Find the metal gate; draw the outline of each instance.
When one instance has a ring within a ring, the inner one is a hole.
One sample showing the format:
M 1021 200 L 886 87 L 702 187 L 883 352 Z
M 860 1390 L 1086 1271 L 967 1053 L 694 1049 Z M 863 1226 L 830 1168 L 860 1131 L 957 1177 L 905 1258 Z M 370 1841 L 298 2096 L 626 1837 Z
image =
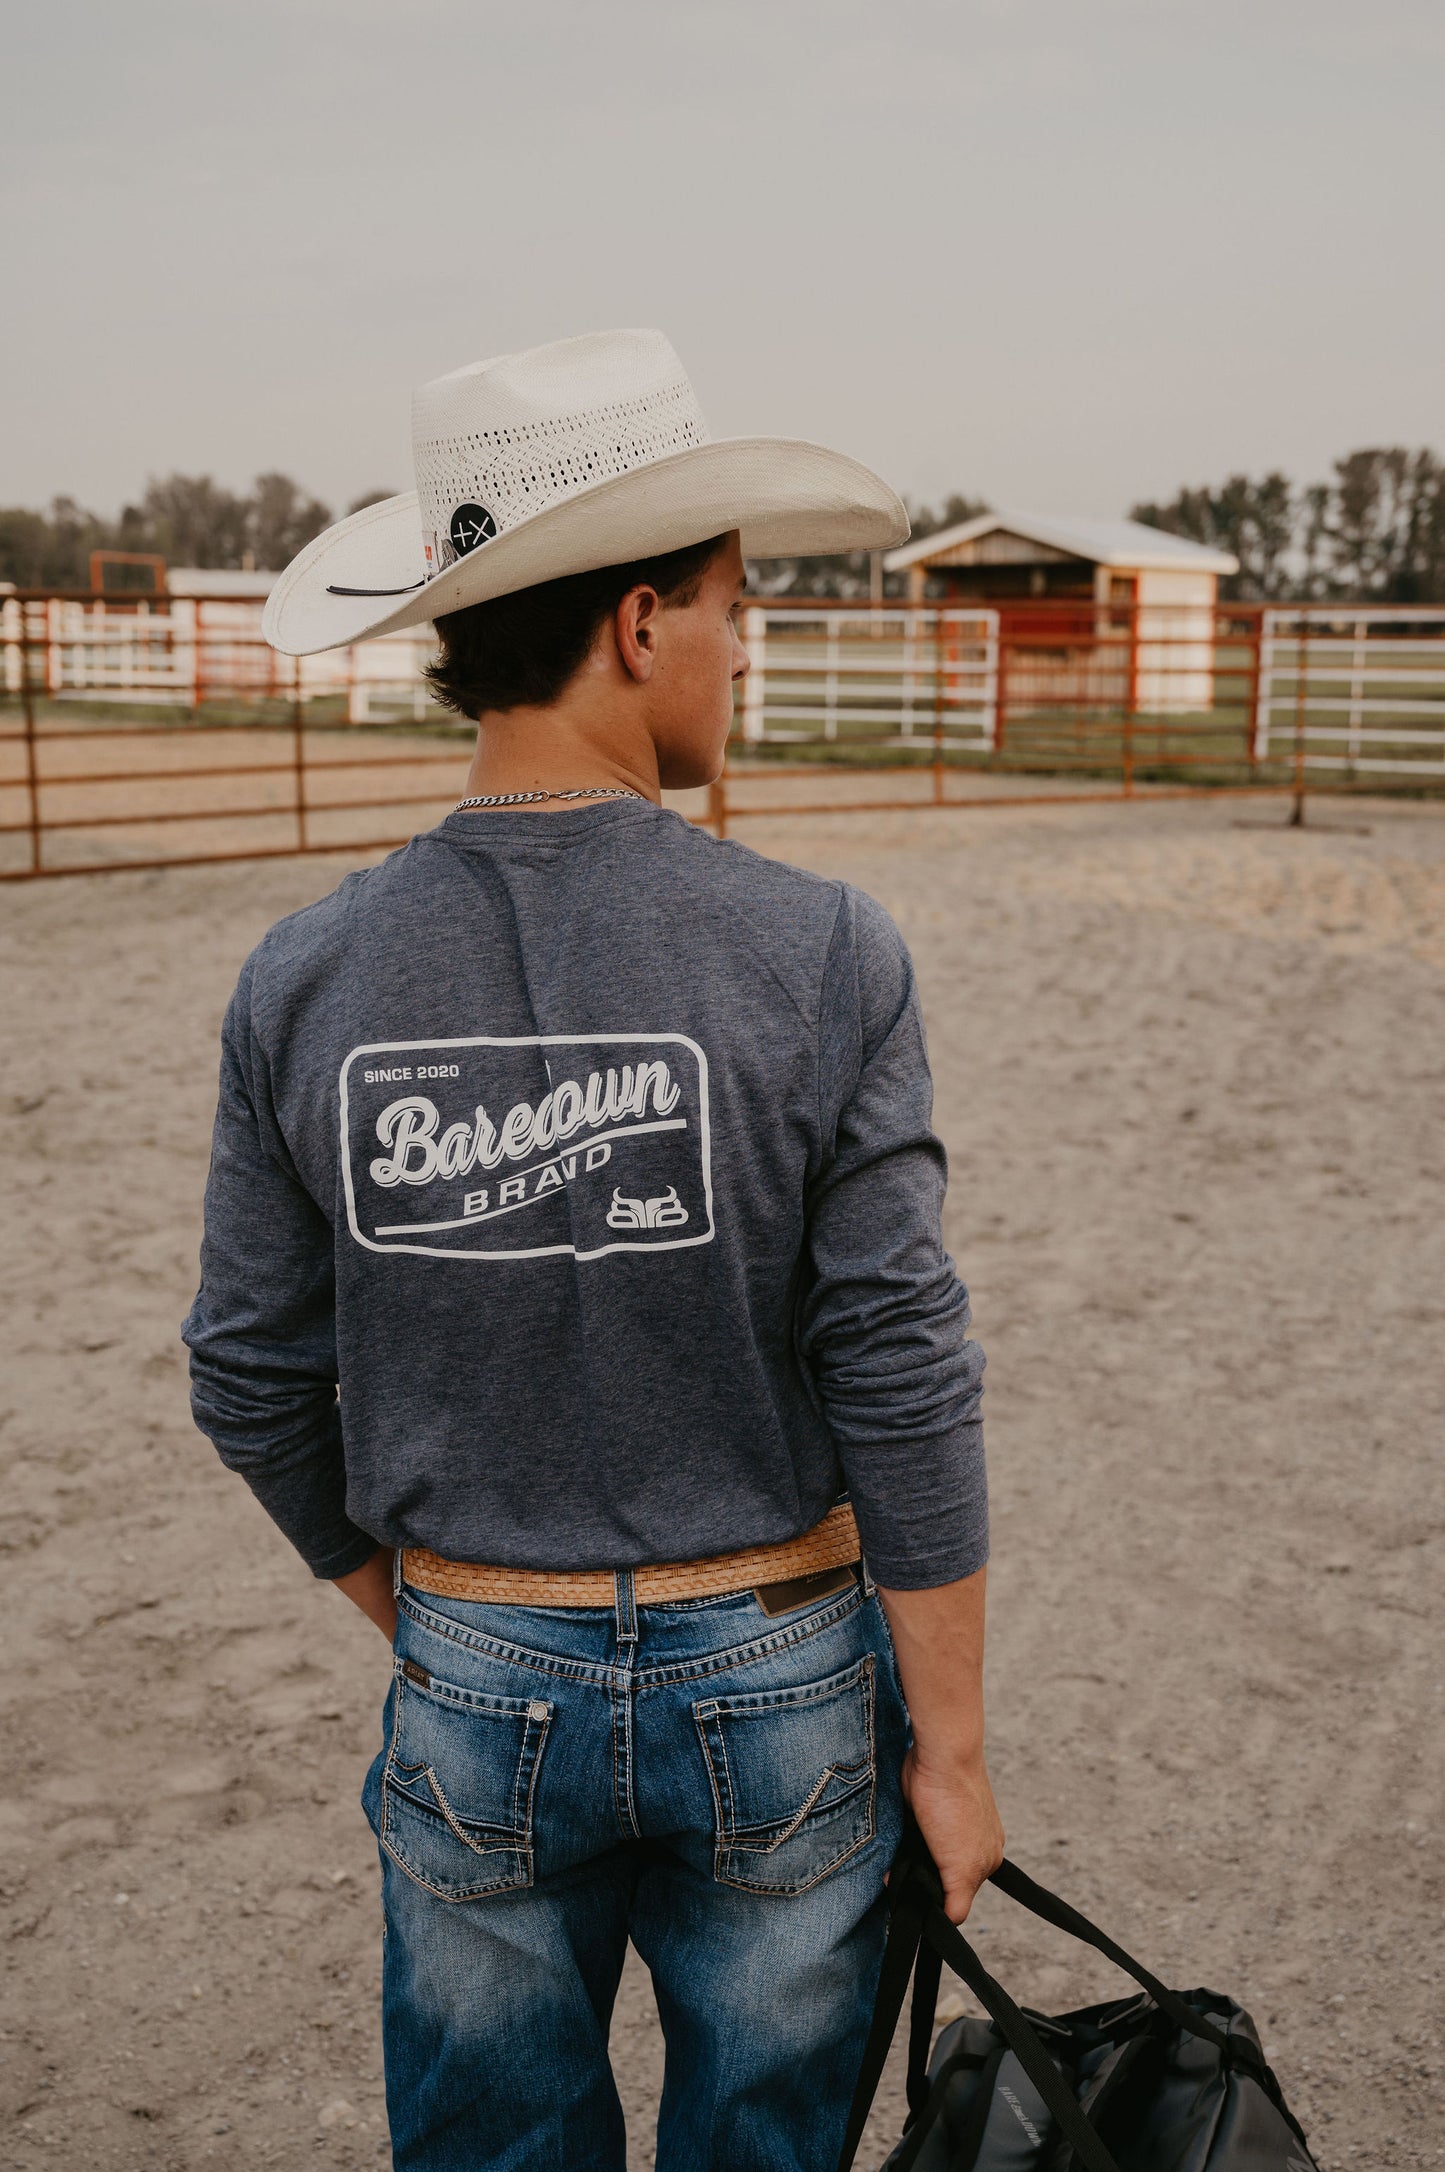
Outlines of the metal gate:
M 1256 763 L 1291 758 L 1308 770 L 1344 772 L 1345 778 L 1370 773 L 1445 783 L 1445 607 L 1314 606 L 1265 609 L 1262 620 L 1253 748 Z

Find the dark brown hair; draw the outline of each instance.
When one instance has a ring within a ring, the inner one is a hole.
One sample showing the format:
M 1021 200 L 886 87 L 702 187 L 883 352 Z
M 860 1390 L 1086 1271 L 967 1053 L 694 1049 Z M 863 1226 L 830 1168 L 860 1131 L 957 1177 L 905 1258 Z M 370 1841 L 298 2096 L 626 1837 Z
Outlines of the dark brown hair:
M 721 536 L 645 560 L 601 568 L 540 584 L 442 616 L 435 622 L 442 653 L 425 675 L 440 703 L 465 717 L 553 702 L 581 666 L 601 625 L 631 589 L 650 585 L 665 603 L 684 606 L 694 600 L 708 566 L 727 538 Z

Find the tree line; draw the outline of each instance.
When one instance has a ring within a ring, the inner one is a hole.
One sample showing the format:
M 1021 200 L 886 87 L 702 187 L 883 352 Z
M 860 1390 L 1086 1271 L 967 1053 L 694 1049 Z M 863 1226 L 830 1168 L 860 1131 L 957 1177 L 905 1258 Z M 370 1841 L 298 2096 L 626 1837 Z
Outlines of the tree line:
M 57 497 L 47 511 L 0 507 L 0 579 L 25 588 L 87 589 L 91 552 L 106 549 L 161 555 L 171 565 L 211 568 L 278 570 L 334 518 L 331 509 L 284 474 L 272 472 L 257 477 L 249 493 L 231 492 L 207 476 L 174 475 L 151 481 L 138 504 L 127 504 L 115 520 L 98 516 L 68 497 Z M 375 491 L 362 496 L 347 510 L 354 511 L 390 493 Z
M 1278 470 L 1258 478 L 1236 473 L 1217 487 L 1182 488 L 1168 503 L 1135 505 L 1132 519 L 1233 553 L 1239 559 L 1240 573 L 1221 582 L 1221 594 L 1239 599 L 1344 600 L 1407 604 L 1445 601 L 1445 465 L 1431 449 L 1363 448 L 1334 461 L 1332 480 L 1297 488 Z
M 1264 600 L 1351 600 L 1401 604 L 1445 601 L 1445 463 L 1429 448 L 1355 450 L 1335 462 L 1332 480 L 1298 488 L 1279 470 L 1257 478 L 1235 473 L 1220 485 L 1182 488 L 1168 502 L 1135 504 L 1132 519 L 1230 552 L 1240 560 L 1240 573 L 1220 584 L 1225 596 Z M 140 500 L 109 520 L 62 496 L 45 511 L 0 507 L 0 580 L 23 587 L 80 589 L 88 586 L 90 553 L 100 548 L 160 554 L 173 566 L 279 569 L 334 518 L 331 509 L 283 473 L 259 475 L 248 493 L 230 492 L 207 476 L 174 475 L 151 482 Z M 753 586 L 760 595 L 867 598 L 872 572 L 869 553 L 770 560 L 753 568 Z M 983 501 L 954 493 L 939 506 L 912 509 L 913 534 L 924 537 L 987 510 Z M 390 494 L 371 490 L 346 509 L 355 511 Z M 883 592 L 897 594 L 902 582 L 889 575 Z
M 161 555 L 169 564 L 202 568 L 279 570 L 335 517 L 329 507 L 282 473 L 259 475 L 249 493 L 231 493 L 209 477 L 176 474 L 150 483 L 138 504 L 126 506 L 114 521 L 90 512 L 68 497 L 57 497 L 47 511 L 0 507 L 0 581 L 28 588 L 82 589 L 88 586 L 90 553 L 103 548 Z M 870 591 L 870 554 L 772 559 L 751 570 L 758 593 L 867 598 Z M 953 494 L 936 511 L 924 505 L 912 513 L 914 535 L 928 535 L 986 509 L 982 502 Z M 377 490 L 358 497 L 346 510 L 352 513 L 393 493 Z M 887 593 L 901 592 L 901 582 L 889 576 Z
M 1182 487 L 1168 503 L 1136 503 L 1129 514 L 1134 520 L 1233 553 L 1241 571 L 1219 583 L 1223 597 L 1244 600 L 1351 600 L 1394 604 L 1445 602 L 1445 464 L 1430 448 L 1359 449 L 1334 461 L 1331 481 L 1297 487 L 1278 469 L 1258 478 L 1235 473 L 1218 486 Z M 871 571 L 867 552 L 849 556 L 771 561 L 757 568 L 752 584 L 761 594 L 867 597 Z M 911 510 L 913 535 L 919 539 L 990 509 L 984 501 L 954 493 L 936 511 L 927 506 Z M 901 593 L 902 577 L 887 576 L 884 594 Z

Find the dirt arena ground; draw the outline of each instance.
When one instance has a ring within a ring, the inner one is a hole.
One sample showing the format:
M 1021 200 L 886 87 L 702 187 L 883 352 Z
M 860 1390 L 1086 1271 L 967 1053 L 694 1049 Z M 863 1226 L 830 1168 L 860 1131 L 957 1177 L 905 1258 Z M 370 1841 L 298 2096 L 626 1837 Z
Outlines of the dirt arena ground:
M 952 1178 L 949 1228 L 990 1357 L 988 1415 L 995 1512 L 991 1670 L 992 1760 L 1015 1859 L 1098 1915 L 1175 1982 L 1226 1987 L 1250 2005 L 1325 2168 L 1432 2164 L 1445 2157 L 1441 2032 L 1445 1308 L 1445 811 L 1358 805 L 1318 817 L 1371 832 L 1283 832 L 1278 801 L 750 822 L 746 844 L 864 884 L 900 919 L 921 971 Z M 192 1293 L 220 1014 L 241 958 L 271 920 L 333 885 L 345 863 L 323 859 L 12 887 L 0 899 L 7 1186 L 4 1575 L 6 1756 L 0 1790 L 0 1898 L 6 1942 L 0 2165 L 14 2171 L 373 2166 L 386 2160 L 377 2021 L 378 1920 L 373 1849 L 356 1801 L 387 1671 L 376 1635 L 305 1573 L 189 1424 L 178 1324 Z M 996 1897 L 975 1910 L 985 1960 L 1034 2005 L 1111 1994 L 1118 1978 Z M 644 1978 L 627 1977 L 614 2037 L 638 2168 L 648 2166 L 661 2054 Z M 896 2085 L 862 2161 L 875 2165 L 899 2116 Z

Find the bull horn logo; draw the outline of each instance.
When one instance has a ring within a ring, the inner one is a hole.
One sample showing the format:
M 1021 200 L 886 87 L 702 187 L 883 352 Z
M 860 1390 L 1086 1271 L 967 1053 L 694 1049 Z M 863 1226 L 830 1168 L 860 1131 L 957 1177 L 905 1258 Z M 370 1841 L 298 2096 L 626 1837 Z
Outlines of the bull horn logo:
M 643 1200 L 626 1196 L 616 1186 L 606 1219 L 608 1226 L 617 1229 L 657 1229 L 685 1225 L 689 1219 L 688 1211 L 682 1206 L 675 1186 L 671 1186 L 664 1195 Z

